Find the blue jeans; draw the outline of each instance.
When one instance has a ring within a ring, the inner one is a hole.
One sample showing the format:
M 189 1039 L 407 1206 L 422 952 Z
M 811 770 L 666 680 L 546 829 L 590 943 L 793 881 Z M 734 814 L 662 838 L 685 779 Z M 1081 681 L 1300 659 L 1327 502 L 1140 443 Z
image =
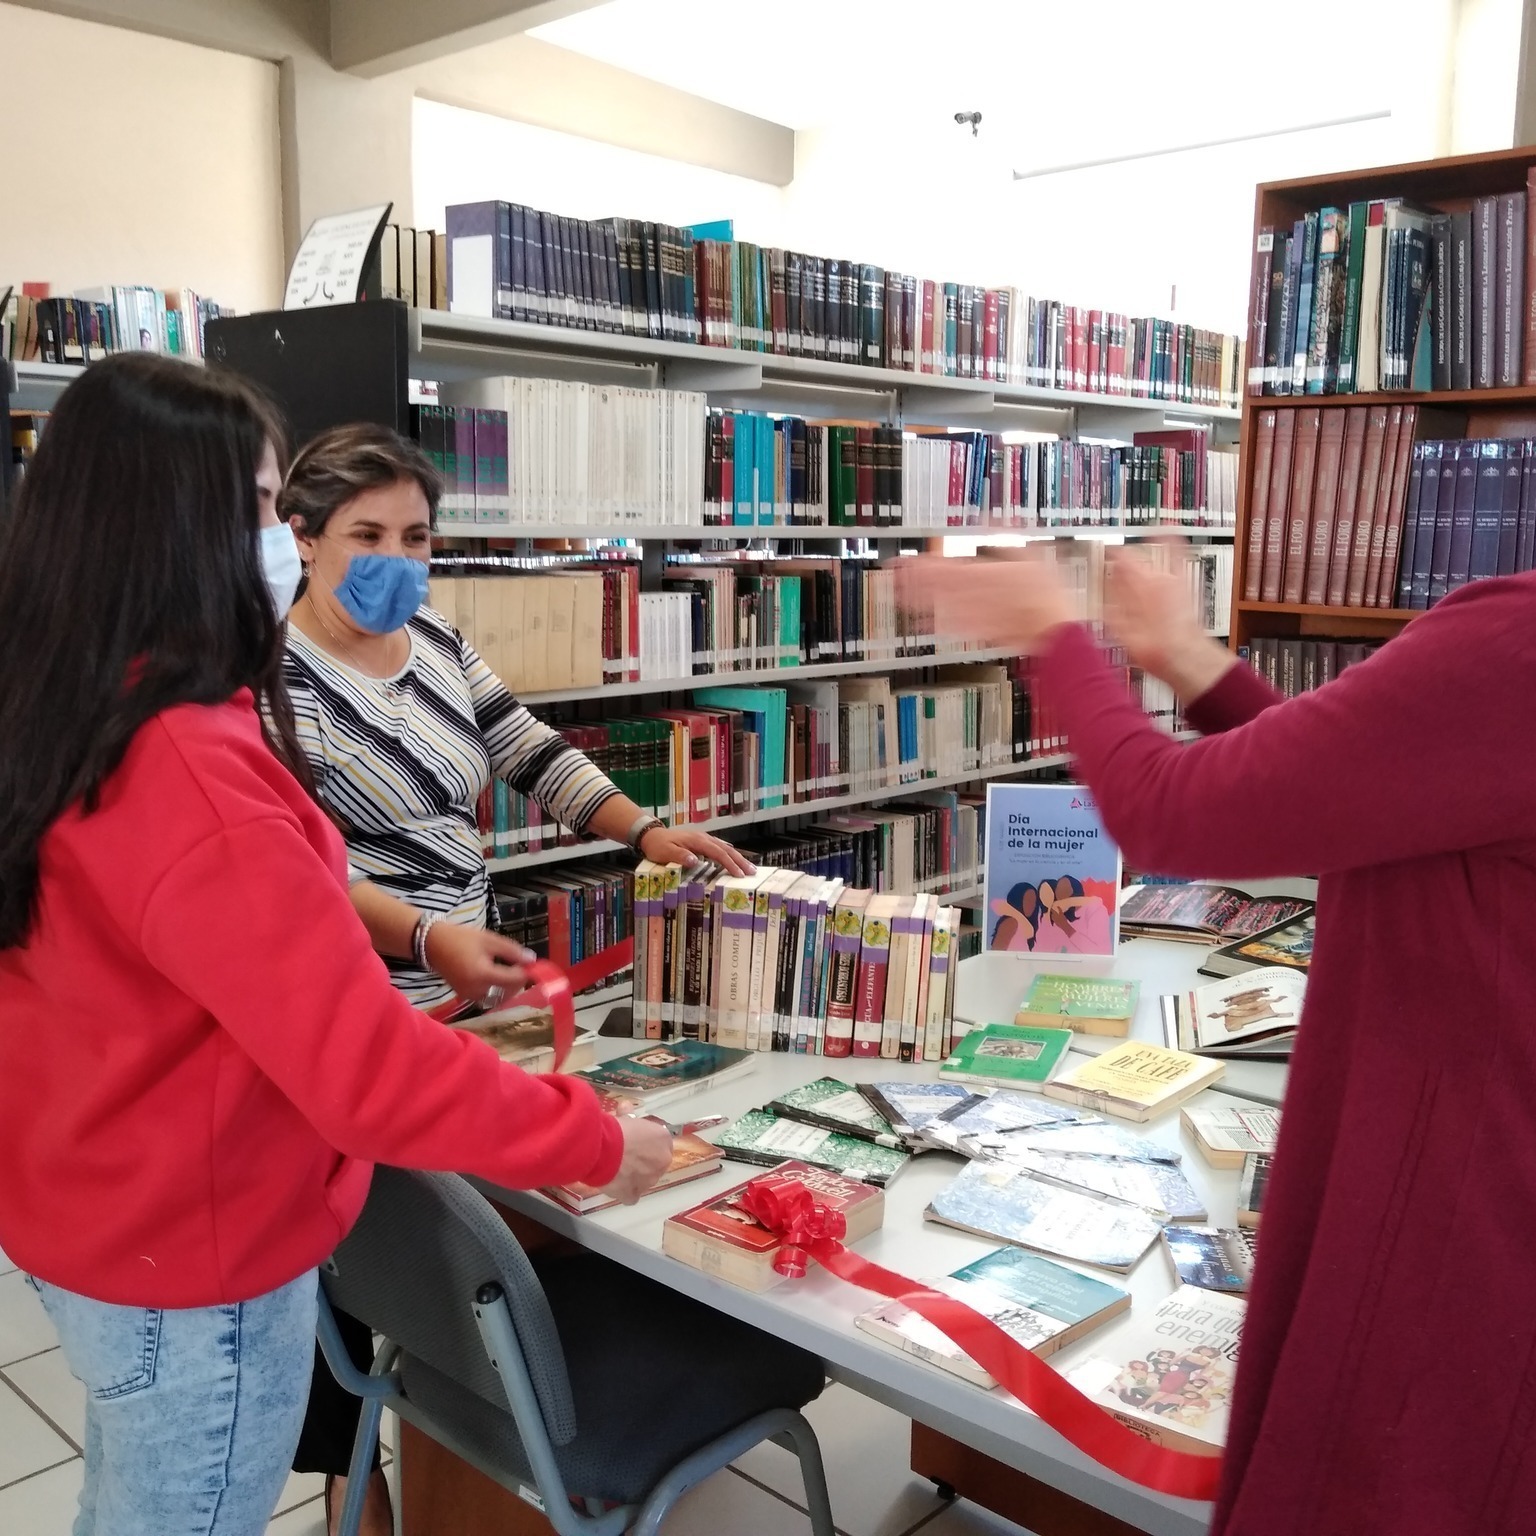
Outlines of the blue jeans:
M 298 1437 L 310 1384 L 317 1308 L 317 1274 L 313 1270 L 275 1291 L 240 1304 L 188 1309 L 153 1309 L 101 1303 L 42 1282 L 33 1281 L 60 1336 L 69 1369 L 87 1386 L 84 1485 L 73 1536 L 262 1536 L 283 1489 Z

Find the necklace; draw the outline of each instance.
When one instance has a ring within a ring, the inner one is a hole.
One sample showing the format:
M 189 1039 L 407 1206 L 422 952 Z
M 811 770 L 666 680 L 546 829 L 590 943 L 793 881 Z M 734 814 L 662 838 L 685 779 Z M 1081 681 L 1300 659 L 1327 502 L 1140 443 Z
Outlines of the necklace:
M 393 689 L 396 685 L 394 681 L 378 677 L 370 668 L 365 665 L 355 652 L 330 625 L 314 600 L 311 591 L 306 591 L 305 600 L 307 607 L 328 636 L 345 654 L 355 669 L 371 680 L 381 684 L 387 689 Z

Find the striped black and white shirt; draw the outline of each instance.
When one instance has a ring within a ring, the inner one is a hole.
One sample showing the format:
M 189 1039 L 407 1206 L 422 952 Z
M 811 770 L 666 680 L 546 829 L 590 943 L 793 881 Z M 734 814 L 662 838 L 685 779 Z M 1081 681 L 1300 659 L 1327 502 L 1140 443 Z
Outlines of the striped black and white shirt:
M 620 791 L 588 759 L 520 705 L 472 647 L 440 615 L 424 607 L 406 623 L 411 652 L 402 671 L 387 679 L 371 678 L 332 657 L 290 623 L 283 672 L 293 703 L 298 734 L 323 803 L 338 817 L 346 838 L 352 880 L 368 879 L 411 905 L 466 924 L 485 925 L 491 891 L 476 816 L 476 802 L 495 774 L 548 809 L 562 823 L 580 832 L 600 805 Z M 416 1005 L 433 1005 L 451 995 L 441 978 L 404 960 L 386 959 L 395 985 Z

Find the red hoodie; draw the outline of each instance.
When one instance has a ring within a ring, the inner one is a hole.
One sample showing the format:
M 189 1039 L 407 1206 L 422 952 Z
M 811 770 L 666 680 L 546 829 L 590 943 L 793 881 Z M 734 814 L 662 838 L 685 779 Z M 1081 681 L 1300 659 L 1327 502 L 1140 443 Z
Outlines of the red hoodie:
M 173 707 L 140 729 L 92 815 L 65 812 L 42 839 L 39 918 L 25 945 L 0 952 L 0 1248 L 27 1271 L 67 1289 L 110 1303 L 184 1308 L 245 1300 L 284 1284 L 327 1257 L 361 1210 L 374 1162 L 474 1173 L 511 1188 L 574 1180 L 603 1185 L 618 1172 L 622 1134 L 586 1085 L 567 1077 L 534 1077 L 504 1063 L 481 1041 L 428 1020 L 395 992 L 346 896 L 345 848 L 328 820 L 266 748 L 248 691 L 222 705 Z

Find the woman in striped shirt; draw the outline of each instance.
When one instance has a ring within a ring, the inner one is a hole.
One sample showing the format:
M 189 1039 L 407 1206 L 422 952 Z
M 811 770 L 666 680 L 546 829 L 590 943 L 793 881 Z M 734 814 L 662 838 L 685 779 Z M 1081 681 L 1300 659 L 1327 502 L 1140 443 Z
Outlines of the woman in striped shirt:
M 576 831 L 621 841 L 649 860 L 687 865 L 706 858 L 737 874 L 752 867 L 729 845 L 697 829 L 667 827 L 629 800 L 594 764 L 521 706 L 461 634 L 423 604 L 440 478 L 420 449 L 382 427 L 361 424 L 331 430 L 311 442 L 294 460 L 278 505 L 293 528 L 308 579 L 289 616 L 285 673 L 297 731 L 322 801 L 340 823 L 349 849 L 352 902 L 399 988 L 417 1005 L 433 1005 L 453 995 L 492 1003 L 521 988 L 527 952 L 489 927 L 493 900 L 476 819 L 476 802 L 495 774 Z M 295 1469 L 329 1473 L 331 1502 L 348 1463 L 358 1409 L 320 1361 Z M 383 1479 L 371 1483 L 363 1532 L 391 1529 Z M 347 1341 L 365 1369 L 372 1356 L 366 1328 Z

